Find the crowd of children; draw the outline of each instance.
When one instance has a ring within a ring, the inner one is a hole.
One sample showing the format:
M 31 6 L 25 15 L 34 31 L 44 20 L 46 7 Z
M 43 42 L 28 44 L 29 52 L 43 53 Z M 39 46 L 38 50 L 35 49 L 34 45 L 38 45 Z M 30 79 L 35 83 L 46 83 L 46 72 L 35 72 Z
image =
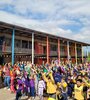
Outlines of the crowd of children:
M 44 100 L 45 95 L 47 98 L 47 100 L 70 100 L 68 99 L 77 100 L 89 100 L 90 98 L 90 63 L 77 64 L 72 64 L 71 62 L 67 62 L 65 63 L 61 62 L 59 65 L 58 60 L 54 60 L 56 61 L 52 61 L 51 64 L 46 64 L 38 65 L 32 65 L 31 62 L 27 61 L 28 62 L 18 62 L 13 66 L 12 67 L 10 63 L 7 63 L 3 66 L 0 65 L 0 84 L 4 84 L 5 89 L 7 89 L 11 91 L 12 93 L 16 93 L 16 100 L 20 100 L 18 99 L 22 96 L 28 96 L 28 100 L 36 100 L 34 99 L 38 96 L 40 100 Z

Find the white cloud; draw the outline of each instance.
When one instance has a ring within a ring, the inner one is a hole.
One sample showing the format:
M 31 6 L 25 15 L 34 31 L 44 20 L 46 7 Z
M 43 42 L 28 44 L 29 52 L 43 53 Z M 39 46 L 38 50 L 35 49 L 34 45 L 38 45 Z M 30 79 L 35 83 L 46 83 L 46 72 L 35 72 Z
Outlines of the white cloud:
M 90 18 L 86 18 L 88 17 L 84 18 L 80 18 L 80 20 L 83 24 L 83 25 L 88 27 L 89 25 L 90 27 Z
M 0 9 L 4 9 L 3 8 L 12 4 L 13 0 L 0 0 Z
M 89 42 L 90 42 L 90 27 L 84 27 L 84 29 L 83 27 L 79 33 L 74 35 L 74 36 L 78 41 L 78 39 L 82 41 Z
M 13 0 L 0 0 L 0 5 L 3 4 L 11 4 Z
M 51 1 L 53 0 L 15 0 L 12 4 L 14 7 L 15 12 L 17 13 L 26 14 L 28 12 L 39 13 L 46 14 L 46 15 L 52 12 L 52 8 L 53 10 L 57 8 L 56 7 L 54 3 L 56 3 Z
M 14 24 L 16 24 L 30 28 L 42 31 L 49 32 L 50 34 L 54 34 L 59 35 L 65 37 L 72 38 L 70 39 L 80 40 L 84 42 L 89 42 L 90 44 L 90 38 L 89 40 L 90 34 L 90 0 L 52 0 L 54 1 L 50 0 L 0 0 L 0 8 L 2 8 L 7 5 L 12 5 L 13 7 L 12 11 L 15 13 L 14 15 L 6 11 L 0 11 L 0 20 Z M 76 25 L 77 27 L 82 25 L 82 28 L 81 26 L 80 31 L 75 34 L 72 33 L 76 33 L 70 29 L 68 29 L 66 30 L 59 27 L 64 26 L 66 25 L 67 26 L 69 25 L 74 26 Z M 47 17 L 43 18 L 43 20 L 39 19 L 37 19 L 33 18 L 33 17 L 32 13 L 35 13 L 37 18 L 37 14 L 41 14 L 45 16 Z M 27 19 L 22 16 L 22 17 L 18 14 L 21 14 L 27 16 L 29 17 Z M 78 20 L 80 21 L 77 21 Z
M 28 19 L 29 20 L 22 18 L 23 17 L 13 15 L 2 11 L 0 11 L 0 21 L 2 21 L 13 24 L 23 26 L 21 27 L 25 27 L 33 29 L 40 31 L 47 32 L 51 34 L 54 34 L 62 36 L 62 35 L 66 37 L 70 34 L 71 34 L 71 31 L 70 30 L 66 30 L 66 31 L 58 27 L 58 22 L 56 25 L 55 22 L 43 22 L 45 21 L 40 22 L 36 20 Z
M 61 13 L 65 14 L 69 16 L 74 16 L 72 17 L 76 16 L 74 17 L 86 16 L 90 16 L 90 10 L 89 12 L 90 4 L 90 0 L 65 0 L 68 2 L 65 2 L 65 6 L 66 5 L 64 9 L 62 9 Z

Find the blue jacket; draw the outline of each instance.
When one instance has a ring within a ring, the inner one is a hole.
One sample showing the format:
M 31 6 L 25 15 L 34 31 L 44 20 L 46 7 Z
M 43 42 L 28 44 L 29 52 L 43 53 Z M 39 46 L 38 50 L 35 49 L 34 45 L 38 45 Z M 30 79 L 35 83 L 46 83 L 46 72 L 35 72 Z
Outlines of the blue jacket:
M 54 77 L 55 83 L 60 82 L 61 82 L 62 77 L 63 76 L 59 74 L 61 73 L 56 72 L 54 75 Z

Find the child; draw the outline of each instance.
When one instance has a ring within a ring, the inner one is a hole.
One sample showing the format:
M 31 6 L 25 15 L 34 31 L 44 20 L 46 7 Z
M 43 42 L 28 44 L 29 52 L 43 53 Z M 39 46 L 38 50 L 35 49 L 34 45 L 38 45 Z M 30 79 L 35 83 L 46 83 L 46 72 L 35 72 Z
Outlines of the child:
M 30 82 L 29 75 L 26 75 L 25 78 L 25 88 L 26 92 L 25 90 L 26 94 L 27 95 L 29 96 L 30 92 Z
M 4 73 L 4 84 L 6 88 L 7 86 L 9 91 L 10 89 L 10 68 L 9 70 L 8 66 L 9 65 L 5 66 Z
M 12 71 L 11 74 L 11 81 L 10 88 L 12 93 L 15 93 L 14 84 L 15 74 L 14 76 L 14 71 Z
M 68 92 L 67 93 L 69 98 L 72 98 L 73 88 L 74 90 L 74 84 L 72 79 L 68 79 L 67 81 L 68 87 Z
M 41 75 L 38 85 L 38 93 L 40 100 L 43 100 L 43 92 L 45 88 L 45 81 L 44 83 L 43 79 Z
M 53 78 L 52 72 L 50 72 L 47 78 L 44 72 L 44 74 L 42 73 L 45 83 L 46 81 L 47 87 L 47 93 L 49 96 L 48 100 L 51 98 L 56 99 L 56 87 L 57 89 L 55 82 Z
M 65 78 L 62 78 L 61 83 L 61 92 L 62 100 L 68 100 L 67 95 L 67 83 L 65 82 Z
M 4 87 L 3 86 L 3 70 L 1 64 L 0 66 L 0 88 Z
M 85 84 L 88 88 L 87 87 L 87 91 L 85 91 L 87 95 L 87 100 L 90 100 L 90 81 L 88 77 L 87 79 L 83 78 L 84 85 Z
M 28 100 L 34 100 L 35 94 L 35 81 L 34 83 L 35 79 L 34 81 L 34 75 L 31 75 L 30 78 L 30 93 L 31 99 Z
M 83 89 L 82 80 L 80 79 L 78 79 L 74 87 L 74 99 L 77 100 L 84 100 L 84 96 Z
M 17 81 L 17 85 L 16 96 L 16 100 L 20 100 L 18 99 L 22 96 L 23 90 L 23 83 L 21 79 L 21 74 L 19 77 L 18 75 Z
M 14 100 L 19 100 L 19 99 L 22 95 L 22 84 L 19 84 L 19 87 L 16 92 L 16 99 Z

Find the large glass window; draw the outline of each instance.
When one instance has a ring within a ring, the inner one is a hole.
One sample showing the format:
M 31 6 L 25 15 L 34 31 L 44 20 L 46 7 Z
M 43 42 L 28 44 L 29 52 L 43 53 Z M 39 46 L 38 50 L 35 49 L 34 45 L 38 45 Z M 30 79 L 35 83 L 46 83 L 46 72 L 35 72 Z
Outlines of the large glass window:
M 22 40 L 22 48 L 28 48 L 28 41 Z

